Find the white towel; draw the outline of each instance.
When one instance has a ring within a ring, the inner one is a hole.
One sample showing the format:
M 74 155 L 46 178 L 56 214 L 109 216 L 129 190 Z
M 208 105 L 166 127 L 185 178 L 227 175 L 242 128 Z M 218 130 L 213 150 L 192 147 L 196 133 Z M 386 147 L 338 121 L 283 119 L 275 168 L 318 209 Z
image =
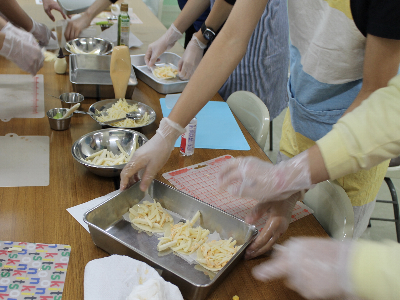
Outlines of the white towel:
M 160 276 L 156 270 L 145 263 L 126 256 L 117 255 L 113 255 L 108 257 L 93 260 L 88 263 L 85 268 L 84 281 L 84 299 L 87 300 L 146 300 L 184 300 L 177 286 L 166 281 Z

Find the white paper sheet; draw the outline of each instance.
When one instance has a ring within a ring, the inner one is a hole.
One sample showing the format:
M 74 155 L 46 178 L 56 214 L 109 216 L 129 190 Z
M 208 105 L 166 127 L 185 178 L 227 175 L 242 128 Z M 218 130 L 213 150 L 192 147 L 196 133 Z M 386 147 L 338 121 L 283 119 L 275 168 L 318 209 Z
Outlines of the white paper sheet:
M 78 205 L 67 209 L 67 211 L 85 228 L 89 233 L 89 228 L 87 224 L 83 221 L 83 215 L 89 210 L 93 208 L 112 197 L 116 195 L 121 191 L 119 189 L 108 194 L 94 199 L 84 203 Z

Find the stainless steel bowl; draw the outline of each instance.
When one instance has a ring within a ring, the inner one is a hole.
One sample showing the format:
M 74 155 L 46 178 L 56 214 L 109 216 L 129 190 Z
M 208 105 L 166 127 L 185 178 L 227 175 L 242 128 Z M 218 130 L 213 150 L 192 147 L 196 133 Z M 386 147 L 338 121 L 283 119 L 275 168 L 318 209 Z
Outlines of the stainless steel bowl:
M 102 55 L 106 55 L 112 52 L 114 45 L 113 43 L 107 40 L 101 38 L 95 37 L 83 37 L 81 38 L 77 38 L 67 42 L 65 48 L 69 53 L 74 54 L 89 54 Z
M 118 176 L 126 164 L 111 166 L 100 166 L 89 163 L 83 160 L 89 156 L 101 150 L 106 149 L 117 155 L 122 154 L 117 145 L 117 140 L 129 156 L 131 153 L 133 148 L 135 148 L 135 142 L 136 136 L 139 147 L 148 141 L 146 136 L 136 131 L 128 129 L 121 129 L 108 128 L 91 132 L 82 136 L 73 145 L 71 151 L 74 158 L 91 172 L 100 176 L 107 177 L 113 177 Z
M 115 126 L 109 125 L 105 125 L 101 122 L 100 122 L 96 119 L 96 115 L 98 115 L 110 108 L 111 108 L 112 105 L 116 103 L 119 99 L 105 99 L 107 100 L 103 100 L 96 102 L 89 107 L 88 113 L 92 118 L 93 119 L 101 125 L 116 128 L 121 128 Z M 141 114 L 144 114 L 146 111 L 149 116 L 149 122 L 143 125 L 138 126 L 134 127 L 123 127 L 126 128 L 131 128 L 131 129 L 143 127 L 151 124 L 155 121 L 156 117 L 156 114 L 154 110 L 149 106 L 143 103 L 133 100 L 126 100 L 126 102 L 130 105 L 136 104 L 138 105 L 138 109 Z
M 84 96 L 78 93 L 74 93 L 72 92 L 70 93 L 64 93 L 59 96 L 60 101 L 61 99 L 61 104 L 63 108 L 70 108 L 75 105 L 75 104 L 80 103 L 84 100 Z

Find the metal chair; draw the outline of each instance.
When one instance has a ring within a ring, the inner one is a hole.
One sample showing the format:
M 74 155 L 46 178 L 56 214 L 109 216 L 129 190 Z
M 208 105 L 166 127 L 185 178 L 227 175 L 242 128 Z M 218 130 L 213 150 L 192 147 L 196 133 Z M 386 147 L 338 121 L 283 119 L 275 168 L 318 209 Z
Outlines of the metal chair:
M 255 140 L 265 153 L 268 147 L 266 142 L 268 134 L 269 129 L 270 119 L 269 112 L 266 106 L 259 97 L 252 93 L 247 91 L 236 91 L 230 95 L 226 101 L 232 111 L 237 117 L 251 135 Z
M 371 220 L 381 221 L 385 221 L 394 222 L 396 231 L 396 235 L 398 243 L 400 243 L 400 229 L 399 208 L 398 199 L 396 190 L 391 178 L 400 179 L 400 156 L 391 160 L 385 177 L 384 179 L 389 189 L 391 196 L 392 200 L 376 200 L 376 202 L 381 203 L 388 203 L 393 205 L 394 215 L 394 219 L 384 218 L 379 218 L 371 217 L 368 227 L 371 227 Z
M 328 180 L 317 184 L 314 188 L 309 190 L 305 195 L 303 202 L 314 211 L 314 215 L 326 232 L 333 238 L 340 241 L 349 240 L 353 238 L 354 218 L 353 208 L 350 201 L 350 200 L 342 187 L 335 181 Z

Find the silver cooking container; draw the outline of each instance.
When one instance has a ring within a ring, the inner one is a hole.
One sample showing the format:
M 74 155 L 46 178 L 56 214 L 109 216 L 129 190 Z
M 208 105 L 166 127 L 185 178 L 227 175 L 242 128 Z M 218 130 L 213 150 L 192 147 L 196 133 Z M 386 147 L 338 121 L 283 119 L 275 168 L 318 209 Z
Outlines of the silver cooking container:
M 70 54 L 69 56 L 70 80 L 72 84 L 74 92 L 79 93 L 89 98 L 115 98 L 114 91 L 110 75 L 110 68 L 111 56 L 109 55 Z M 127 91 L 125 97 L 127 99 L 131 99 L 134 89 L 138 83 L 133 67 L 132 70 L 128 85 Z
M 162 94 L 181 93 L 185 87 L 189 81 L 183 81 L 178 78 L 170 79 L 160 79 L 154 76 L 152 72 L 148 68 L 145 63 L 144 59 L 145 55 L 144 54 L 140 55 L 131 55 L 131 62 L 136 72 L 137 78 L 144 82 L 158 92 Z M 180 58 L 181 57 L 174 53 L 166 52 L 159 57 L 159 61 L 157 61 L 156 65 L 160 65 L 169 64 L 175 66 L 177 69 Z
M 195 264 L 190 264 L 181 258 L 171 253 L 160 257 L 157 249 L 158 235 L 149 236 L 145 231 L 140 233 L 131 226 L 130 222 L 123 219 L 123 215 L 127 212 L 129 208 L 141 201 L 145 195 L 139 188 L 139 182 L 133 186 L 85 213 L 84 220 L 89 226 L 91 237 L 96 245 L 111 254 L 126 255 L 146 263 L 153 267 L 162 271 L 161 276 L 166 280 L 178 286 L 184 298 L 191 300 L 203 300 L 227 275 L 243 257 L 246 248 L 257 234 L 257 228 L 223 211 L 158 181 L 154 180 L 149 188 L 149 195 L 165 208 L 178 214 L 187 220 L 191 219 L 198 210 L 201 212 L 200 225 L 204 228 L 209 229 L 211 233 L 217 231 L 224 240 L 231 237 L 237 240 L 237 245 L 244 245 L 227 264 L 224 268 L 217 273 L 213 279 L 194 268 Z

